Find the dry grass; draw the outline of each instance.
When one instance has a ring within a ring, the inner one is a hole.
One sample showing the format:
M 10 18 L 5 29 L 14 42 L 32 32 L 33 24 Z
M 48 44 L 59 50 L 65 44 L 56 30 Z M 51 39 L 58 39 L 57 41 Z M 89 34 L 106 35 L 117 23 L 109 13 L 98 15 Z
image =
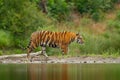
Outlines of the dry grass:
M 91 29 L 94 33 L 99 34 L 101 34 L 105 32 L 106 30 L 106 24 L 104 23 L 94 23 L 91 27 Z
M 106 17 L 101 21 L 97 22 L 95 22 L 91 19 L 90 19 L 87 14 L 86 17 L 84 14 L 84 17 L 80 17 L 82 16 L 77 12 L 72 13 L 71 15 L 72 21 L 68 22 L 55 23 L 54 27 L 55 29 L 55 31 L 66 31 L 81 32 L 86 32 L 94 34 L 103 34 L 106 30 L 108 21 L 110 20 L 114 20 L 116 18 L 116 14 L 119 9 L 120 11 L 120 4 L 116 4 L 118 5 L 115 5 L 115 10 L 113 10 L 107 13 L 106 12 L 104 16 Z

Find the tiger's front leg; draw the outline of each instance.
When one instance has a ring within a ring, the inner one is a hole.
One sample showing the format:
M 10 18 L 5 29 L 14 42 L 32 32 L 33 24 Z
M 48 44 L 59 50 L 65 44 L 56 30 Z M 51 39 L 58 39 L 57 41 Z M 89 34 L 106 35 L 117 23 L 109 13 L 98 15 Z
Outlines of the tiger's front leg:
M 42 55 L 44 55 L 46 59 L 45 59 L 47 62 L 48 56 L 46 53 L 46 47 L 42 47 L 42 50 L 36 53 L 40 53 L 37 55 L 36 56 Z M 36 57 L 34 56 L 32 56 L 30 60 L 32 62 L 34 57 Z
M 48 56 L 46 53 L 46 47 L 42 47 L 42 53 L 41 51 L 42 55 L 44 55 L 46 59 L 47 62 Z

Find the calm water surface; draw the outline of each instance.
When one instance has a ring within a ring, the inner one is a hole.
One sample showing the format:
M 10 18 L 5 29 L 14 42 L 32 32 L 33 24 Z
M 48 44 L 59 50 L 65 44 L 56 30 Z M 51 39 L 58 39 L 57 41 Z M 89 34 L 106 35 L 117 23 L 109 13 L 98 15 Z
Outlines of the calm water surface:
M 120 80 L 120 64 L 0 64 L 0 80 Z

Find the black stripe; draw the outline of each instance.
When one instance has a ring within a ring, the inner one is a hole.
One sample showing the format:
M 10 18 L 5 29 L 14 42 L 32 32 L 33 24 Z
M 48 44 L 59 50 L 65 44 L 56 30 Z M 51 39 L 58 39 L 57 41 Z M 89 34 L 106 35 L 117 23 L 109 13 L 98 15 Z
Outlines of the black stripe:
M 42 46 L 46 46 L 42 43 L 44 43 L 44 39 L 46 34 L 44 30 L 41 34 L 41 40 L 40 45 Z

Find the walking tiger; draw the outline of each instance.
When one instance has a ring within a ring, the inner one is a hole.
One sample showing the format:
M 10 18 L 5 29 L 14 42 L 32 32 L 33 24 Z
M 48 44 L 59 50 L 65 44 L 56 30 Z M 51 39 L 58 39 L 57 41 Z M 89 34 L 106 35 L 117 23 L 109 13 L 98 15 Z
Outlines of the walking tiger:
M 30 58 L 30 54 L 32 50 L 39 46 L 43 47 L 42 48 L 41 53 L 42 54 L 47 58 L 48 58 L 48 55 L 46 53 L 46 46 L 52 47 L 55 48 L 57 47 L 61 49 L 63 53 L 63 54 L 67 54 L 68 50 L 68 46 L 71 42 L 75 41 L 80 44 L 83 44 L 84 42 L 82 37 L 78 32 L 77 34 L 73 32 L 66 32 L 68 31 L 58 32 L 44 31 L 35 31 L 37 32 L 33 32 L 31 35 L 29 45 L 27 47 L 27 58 L 30 60 L 32 60 L 32 58 Z

